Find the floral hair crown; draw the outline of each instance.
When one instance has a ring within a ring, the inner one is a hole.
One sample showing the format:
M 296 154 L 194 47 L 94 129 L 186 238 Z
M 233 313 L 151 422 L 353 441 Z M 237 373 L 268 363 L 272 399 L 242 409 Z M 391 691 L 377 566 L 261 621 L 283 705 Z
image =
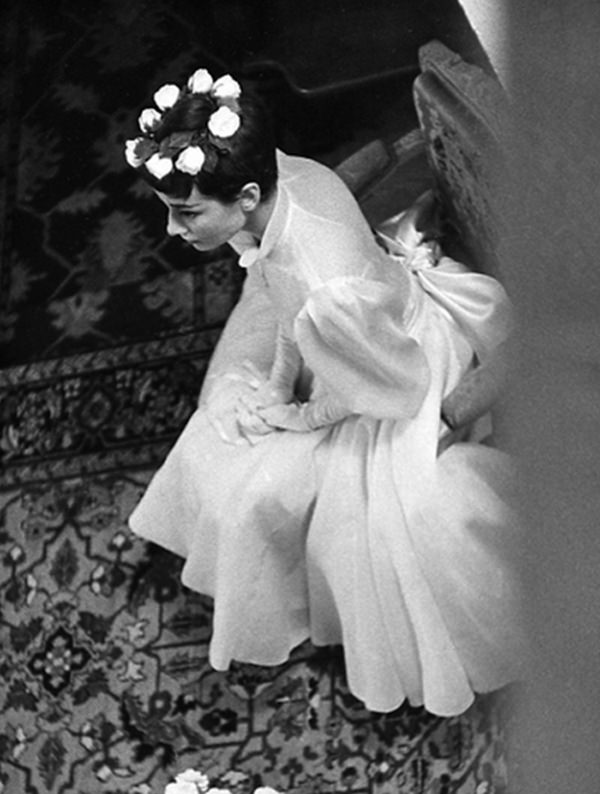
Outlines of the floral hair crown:
M 155 178 L 160 180 L 175 170 L 191 175 L 196 175 L 203 169 L 209 172 L 214 170 L 219 154 L 229 151 L 228 139 L 237 132 L 241 123 L 238 100 L 241 95 L 241 86 L 229 75 L 224 75 L 215 81 L 207 70 L 202 68 L 194 71 L 183 90 L 172 84 L 163 85 L 153 96 L 157 108 L 145 108 L 139 116 L 139 126 L 144 135 L 125 141 L 125 158 L 130 166 L 138 168 L 144 165 Z M 209 95 L 214 102 L 216 109 L 210 116 L 205 130 L 197 131 L 174 132 L 159 142 L 155 139 L 155 132 L 163 119 L 163 112 L 173 107 L 184 93 Z

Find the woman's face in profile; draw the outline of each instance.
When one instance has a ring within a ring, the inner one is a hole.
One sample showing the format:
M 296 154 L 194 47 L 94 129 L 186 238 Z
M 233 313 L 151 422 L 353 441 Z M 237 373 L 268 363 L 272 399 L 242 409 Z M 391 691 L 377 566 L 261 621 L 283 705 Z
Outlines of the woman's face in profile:
M 243 212 L 239 198 L 231 203 L 225 203 L 215 198 L 203 195 L 195 185 L 187 199 L 175 198 L 155 190 L 157 197 L 167 206 L 168 214 L 166 232 L 171 236 L 179 236 L 198 251 L 212 250 L 227 242 L 236 234 L 243 229 L 246 223 L 246 214 Z

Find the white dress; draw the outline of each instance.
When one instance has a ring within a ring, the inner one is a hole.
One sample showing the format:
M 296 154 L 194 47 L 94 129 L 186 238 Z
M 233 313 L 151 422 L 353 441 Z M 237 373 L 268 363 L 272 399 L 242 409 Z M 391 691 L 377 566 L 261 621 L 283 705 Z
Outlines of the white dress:
M 343 644 L 349 689 L 373 711 L 388 712 L 407 700 L 441 716 L 463 713 L 477 693 L 494 690 L 518 678 L 522 661 L 518 621 L 518 590 L 513 558 L 517 552 L 518 528 L 510 499 L 512 467 L 504 453 L 477 443 L 455 443 L 438 456 L 441 401 L 472 363 L 474 352 L 482 361 L 507 335 L 511 318 L 507 297 L 497 282 L 444 257 L 434 266 L 427 256 L 400 262 L 377 244 L 353 197 L 331 171 L 310 161 L 281 155 L 277 203 L 258 250 L 242 234 L 232 241 L 250 268 L 247 292 L 224 335 L 212 374 L 233 370 L 247 357 L 262 369 L 272 352 L 273 327 L 265 320 L 255 336 L 265 342 L 252 347 L 254 326 L 244 328 L 245 302 L 254 300 L 262 313 L 268 308 L 299 348 L 312 400 L 331 395 L 346 408 L 346 418 L 310 432 L 277 431 L 254 445 L 236 446 L 223 442 L 211 425 L 203 406 L 195 412 L 129 520 L 133 531 L 185 558 L 182 579 L 186 586 L 215 598 L 210 664 L 224 671 L 233 660 L 265 665 L 281 664 L 293 648 L 309 637 L 315 645 Z

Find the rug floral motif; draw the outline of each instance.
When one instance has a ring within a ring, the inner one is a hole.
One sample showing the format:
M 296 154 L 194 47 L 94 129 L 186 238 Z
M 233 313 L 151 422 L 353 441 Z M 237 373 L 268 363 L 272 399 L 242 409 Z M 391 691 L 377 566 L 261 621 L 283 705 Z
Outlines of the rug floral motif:
M 181 587 L 179 559 L 130 535 L 125 520 L 145 487 L 151 471 L 124 471 L 36 483 L 5 490 L 0 503 L 1 617 L 0 674 L 3 680 L 0 738 L 0 790 L 5 794 L 148 794 L 161 791 L 174 773 L 195 765 L 239 793 L 263 782 L 289 792 L 364 792 L 504 794 L 506 788 L 503 715 L 507 697 L 498 695 L 480 699 L 465 715 L 450 719 L 436 718 L 419 709 L 405 707 L 390 715 L 370 714 L 346 691 L 341 654 L 335 649 L 299 648 L 288 663 L 272 669 L 236 664 L 225 674 L 213 671 L 206 660 L 211 628 L 211 601 Z
M 5 129 L 9 150 L 1 152 L 9 177 L 1 198 L 3 252 L 0 285 L 0 360 L 3 366 L 154 338 L 163 333 L 194 330 L 222 325 L 238 296 L 242 275 L 228 246 L 205 255 L 166 237 L 164 213 L 149 189 L 142 185 L 123 159 L 124 139 L 135 134 L 139 112 L 159 85 L 167 80 L 180 81 L 202 61 L 208 68 L 222 69 L 219 60 L 201 50 L 193 40 L 194 26 L 165 0 L 139 0 L 125 4 L 110 0 L 84 5 L 66 0 L 51 5 L 21 0 L 13 6 L 2 38 L 10 66 L 4 79 L 10 117 Z

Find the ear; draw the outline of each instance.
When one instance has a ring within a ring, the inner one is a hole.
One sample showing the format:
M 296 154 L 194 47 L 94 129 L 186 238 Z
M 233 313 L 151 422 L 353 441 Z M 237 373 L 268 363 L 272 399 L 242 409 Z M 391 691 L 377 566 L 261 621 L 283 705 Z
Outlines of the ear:
M 254 182 L 249 182 L 243 186 L 238 195 L 238 199 L 240 202 L 241 207 L 244 212 L 251 212 L 255 210 L 261 201 L 261 190 L 258 184 Z

